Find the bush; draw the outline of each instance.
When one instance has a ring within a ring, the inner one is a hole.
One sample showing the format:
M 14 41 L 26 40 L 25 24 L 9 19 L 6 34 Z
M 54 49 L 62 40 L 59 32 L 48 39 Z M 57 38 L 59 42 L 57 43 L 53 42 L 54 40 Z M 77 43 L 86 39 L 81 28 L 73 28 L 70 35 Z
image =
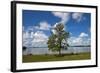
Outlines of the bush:
M 23 47 L 24 52 L 27 48 L 28 47 L 23 46 Z

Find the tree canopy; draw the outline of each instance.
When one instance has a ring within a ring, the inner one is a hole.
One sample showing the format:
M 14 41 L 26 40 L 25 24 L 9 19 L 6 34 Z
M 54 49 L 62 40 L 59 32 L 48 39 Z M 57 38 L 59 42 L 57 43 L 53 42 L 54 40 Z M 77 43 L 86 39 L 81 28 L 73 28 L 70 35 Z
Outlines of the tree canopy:
M 60 56 L 61 54 L 61 49 L 67 49 L 68 45 L 69 46 L 67 41 L 69 37 L 69 32 L 65 32 L 64 29 L 64 25 L 60 23 L 57 25 L 56 26 L 54 29 L 56 32 L 56 34 L 52 33 L 48 40 L 48 42 L 47 42 L 49 50 L 54 51 L 58 51 Z M 64 43 L 64 41 L 65 41 L 65 42 Z

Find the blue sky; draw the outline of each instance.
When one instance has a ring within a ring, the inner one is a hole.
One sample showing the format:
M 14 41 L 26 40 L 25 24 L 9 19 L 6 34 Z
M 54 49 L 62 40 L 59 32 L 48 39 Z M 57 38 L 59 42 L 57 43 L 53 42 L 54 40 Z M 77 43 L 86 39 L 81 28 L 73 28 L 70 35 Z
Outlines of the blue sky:
M 35 45 L 39 46 L 41 45 L 43 46 L 48 45 L 46 43 L 48 39 L 48 38 L 51 34 L 52 31 L 55 35 L 55 30 L 52 29 L 52 27 L 54 27 L 58 24 L 56 23 L 61 23 L 59 22 L 63 23 L 65 28 L 63 29 L 66 31 L 70 32 L 69 44 L 70 43 L 72 45 L 90 45 L 91 38 L 90 34 L 91 36 L 90 32 L 91 34 L 90 28 L 91 30 L 91 15 L 90 13 L 86 13 L 72 12 L 62 12 L 46 11 L 40 11 L 28 10 L 24 10 L 22 11 L 23 17 L 22 15 L 23 23 L 23 45 L 28 46 L 37 46 Z M 37 45 L 38 44 L 40 45 Z

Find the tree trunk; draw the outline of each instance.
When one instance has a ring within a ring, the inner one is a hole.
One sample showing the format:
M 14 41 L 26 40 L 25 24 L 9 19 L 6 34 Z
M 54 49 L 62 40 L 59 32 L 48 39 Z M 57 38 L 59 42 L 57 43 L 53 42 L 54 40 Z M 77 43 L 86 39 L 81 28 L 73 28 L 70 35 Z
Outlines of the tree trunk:
M 60 37 L 61 37 L 61 36 L 60 32 L 58 38 L 60 47 L 59 50 L 59 54 L 61 57 L 61 47 L 62 49 L 61 45 L 61 41 L 62 41 Z
M 59 51 L 59 55 L 61 55 L 61 48 Z
M 61 39 L 60 41 L 59 45 L 60 43 L 59 55 L 61 55 L 61 47 L 62 49 L 61 44 Z

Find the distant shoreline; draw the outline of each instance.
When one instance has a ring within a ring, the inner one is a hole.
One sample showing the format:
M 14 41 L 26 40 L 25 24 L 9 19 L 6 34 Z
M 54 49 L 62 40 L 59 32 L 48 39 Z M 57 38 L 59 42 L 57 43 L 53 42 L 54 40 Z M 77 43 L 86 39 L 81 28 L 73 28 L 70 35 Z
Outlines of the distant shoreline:
M 67 46 L 70 47 L 92 47 L 89 45 L 87 46 Z M 29 48 L 49 48 L 47 47 L 26 47 Z

